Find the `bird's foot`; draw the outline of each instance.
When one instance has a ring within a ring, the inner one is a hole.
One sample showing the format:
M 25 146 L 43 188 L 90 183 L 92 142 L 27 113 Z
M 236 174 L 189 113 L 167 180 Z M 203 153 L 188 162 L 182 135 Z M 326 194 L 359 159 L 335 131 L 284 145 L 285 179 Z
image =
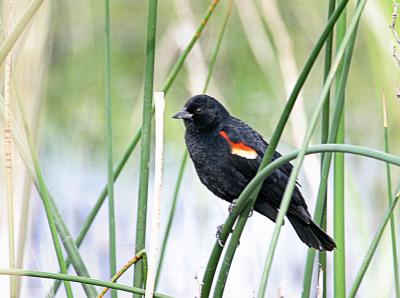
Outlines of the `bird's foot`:
M 218 226 L 217 227 L 216 237 L 218 244 L 222 247 L 224 247 L 225 241 L 222 241 L 221 236 L 223 229 L 223 224 Z
M 236 199 L 232 200 L 232 201 L 228 208 L 228 212 L 231 213 L 232 213 L 233 209 L 236 207 L 237 203 L 237 199 Z
M 248 216 L 248 218 L 252 217 L 254 210 L 251 210 Z
M 222 240 L 221 236 L 223 229 L 223 224 L 218 226 L 217 227 L 216 237 L 218 244 L 222 247 L 224 247 L 225 243 L 226 242 Z M 238 247 L 240 244 L 240 239 L 237 244 Z M 233 232 L 233 230 L 230 231 Z

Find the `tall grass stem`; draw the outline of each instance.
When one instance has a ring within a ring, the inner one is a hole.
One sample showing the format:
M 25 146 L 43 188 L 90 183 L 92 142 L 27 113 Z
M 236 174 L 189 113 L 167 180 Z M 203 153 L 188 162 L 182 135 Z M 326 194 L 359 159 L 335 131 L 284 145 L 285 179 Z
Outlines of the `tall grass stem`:
M 303 144 L 300 151 L 297 161 L 292 171 L 279 209 L 279 213 L 276 220 L 276 224 L 270 245 L 265 264 L 259 288 L 258 297 L 264 297 L 273 258 L 279 236 L 281 226 L 283 222 L 283 218 L 286 214 L 295 185 L 298 174 L 302 163 L 304 159 L 304 156 L 312 135 L 317 123 L 318 118 L 321 111 L 328 92 L 338 69 L 338 67 L 342 60 L 348 45 L 354 32 L 356 32 L 358 23 L 367 0 L 361 1 L 355 12 L 348 30 L 345 35 L 340 45 L 331 69 L 327 78 L 311 119 L 305 135 Z
M 84 277 L 66 274 L 39 271 L 35 271 L 16 269 L 0 269 L 0 275 L 8 275 L 23 276 L 40 278 L 53 279 L 70 282 L 75 282 L 80 283 L 86 285 L 90 285 L 110 288 L 122 291 L 139 294 L 140 296 L 144 296 L 144 290 L 142 289 L 114 283 L 109 281 L 104 281 L 91 278 Z M 155 293 L 153 298 L 172 298 L 171 296 Z
M 24 259 L 24 255 L 26 248 L 27 233 L 30 226 L 28 224 L 30 216 L 30 212 L 31 198 L 34 175 L 29 169 L 27 164 L 24 175 L 23 189 L 21 205 L 20 218 L 18 234 L 18 243 L 16 259 L 16 268 L 21 269 L 23 265 Z M 41 106 L 41 100 L 35 100 L 33 106 L 33 110 L 32 114 L 30 121 L 31 127 L 30 131 L 32 135 L 32 139 L 36 149 L 37 145 L 38 131 Z M 20 97 L 15 79 L 15 76 L 12 76 L 13 88 L 15 91 L 15 95 L 17 99 L 18 105 L 22 105 L 22 101 Z M 20 277 L 17 281 L 17 297 L 20 297 L 21 285 L 21 281 Z
M 321 120 L 321 144 L 327 143 L 328 139 L 329 132 L 330 102 L 330 92 L 328 92 L 326 100 L 323 106 Z M 332 61 L 333 37 L 333 33 L 332 31 L 326 42 L 325 51 L 324 71 L 323 76 L 323 82 L 325 83 L 331 67 Z M 327 283 L 326 252 L 319 252 L 320 276 L 323 290 L 322 291 L 322 297 L 325 298 L 327 297 L 326 292 L 327 287 Z M 330 0 L 328 7 L 328 21 L 335 9 L 335 0 Z M 324 216 L 321 227 L 326 231 L 327 224 L 327 220 L 326 216 Z M 321 156 L 321 178 L 324 174 L 322 170 L 323 170 L 323 165 L 324 153 Z M 327 213 L 325 208 L 325 214 Z
M 344 190 L 345 186 L 344 155 L 343 153 L 335 153 L 334 158 L 333 207 L 334 238 L 338 247 L 334 250 L 334 296 L 340 298 L 344 298 L 346 292 L 345 265 L 345 211 Z M 337 24 L 336 39 L 336 44 L 339 45 L 342 41 L 345 35 L 346 29 L 346 18 L 347 14 L 346 9 L 339 19 Z M 335 143 L 344 143 L 345 132 L 344 131 L 344 106 L 339 121 L 339 125 Z M 336 96 L 335 101 L 344 100 L 345 96 L 345 88 L 340 88 L 341 77 L 337 77 L 336 82 Z M 344 75 L 345 68 L 343 64 L 338 68 L 338 72 Z
M 364 258 L 360 268 L 358 271 L 354 282 L 347 297 L 350 298 L 356 297 L 357 292 L 370 263 L 382 236 L 387 223 L 392 215 L 398 201 L 400 197 L 400 188 L 398 188 L 393 201 L 389 206 L 387 211 L 383 218 L 381 223 L 372 241 Z
M 32 173 L 35 187 L 38 191 L 43 203 L 50 227 L 52 237 L 60 267 L 61 273 L 66 273 L 67 271 L 66 263 L 63 257 L 61 247 L 59 247 L 60 243 L 58 238 L 57 231 L 68 254 L 72 258 L 75 271 L 80 275 L 89 277 L 89 274 L 76 246 L 75 246 L 71 236 L 59 212 L 57 207 L 46 186 L 41 170 L 34 142 L 30 131 L 26 114 L 21 98 L 17 95 L 17 107 L 23 123 L 25 136 L 24 137 L 27 141 L 28 150 L 34 167 L 34 173 Z M 83 285 L 85 292 L 88 297 L 95 297 L 97 293 L 94 287 L 87 285 Z M 69 284 L 67 282 L 66 288 L 67 296 L 72 295 Z
M 146 44 L 146 54 L 145 71 L 144 92 L 142 122 L 141 134 L 142 138 L 141 143 L 139 188 L 137 208 L 136 234 L 135 253 L 136 253 L 145 248 L 147 210 L 149 171 L 149 167 L 151 139 L 151 125 L 152 117 L 153 95 L 154 69 L 157 20 L 157 0 L 149 0 L 148 5 L 147 33 Z M 138 287 L 142 287 L 144 278 L 142 274 L 143 272 L 142 263 L 138 263 L 134 269 L 134 286 Z
M 335 94 L 335 98 L 336 98 L 333 115 L 329 131 L 328 139 L 327 143 L 332 143 L 336 142 L 336 138 L 338 133 L 340 120 L 345 100 L 344 91 L 346 87 L 349 70 L 350 68 L 352 55 L 354 48 L 357 30 L 356 30 L 351 39 L 344 59 L 342 71 L 340 75 L 340 82 Z M 326 215 L 326 196 L 329 172 L 332 158 L 332 153 L 325 153 L 323 157 L 321 180 L 318 192 L 316 205 L 314 213 L 314 221 L 321 226 Z M 302 298 L 308 298 L 310 295 L 310 291 L 312 276 L 312 270 L 314 265 L 315 251 L 309 248 L 306 261 L 306 267 L 303 282 L 303 289 Z
M 159 279 L 164 259 L 166 249 L 172 225 L 174 219 L 177 202 L 180 189 L 186 165 L 188 158 L 188 152 L 189 151 L 185 150 L 181 162 L 178 174 L 174 192 L 172 200 L 172 204 L 170 210 L 165 233 L 162 242 L 159 265 L 157 269 L 156 280 L 156 288 Z M 217 40 L 217 42 L 211 54 L 210 61 L 208 67 L 208 72 L 204 87 L 202 91 L 203 94 L 206 93 L 214 70 L 218 54 L 220 50 L 223 38 L 225 34 L 229 19 L 231 15 L 233 4 L 233 0 L 230 0 L 228 3 L 227 13 L 226 14 L 219 34 Z
M 26 137 L 31 157 L 34 167 L 36 180 L 35 185 L 39 193 L 42 200 L 49 226 L 53 243 L 60 268 L 61 273 L 67 274 L 67 269 L 58 235 L 54 217 L 52 210 L 51 203 L 50 204 L 51 199 L 49 193 L 45 184 L 43 176 L 39 165 L 38 156 L 35 149 L 34 143 L 32 139 L 29 131 L 27 118 L 23 106 L 18 97 L 17 98 L 17 105 L 24 125 Z M 72 289 L 69 281 L 64 281 L 64 287 L 66 292 L 66 296 L 69 298 L 73 297 Z
M 108 180 L 107 184 L 108 196 L 108 211 L 109 221 L 108 225 L 109 233 L 109 267 L 110 277 L 114 276 L 116 272 L 116 264 L 117 260 L 116 253 L 116 238 L 115 215 L 114 190 L 113 167 L 113 156 L 112 110 L 111 81 L 111 60 L 110 37 L 110 5 L 109 0 L 104 0 L 104 75 L 105 106 L 107 155 L 107 174 Z M 117 291 L 111 291 L 111 297 L 116 298 L 117 296 Z
M 271 160 L 290 114 L 296 101 L 298 95 L 303 87 L 304 83 L 310 72 L 324 43 L 333 29 L 333 27 L 341 13 L 348 3 L 348 0 L 343 0 L 332 15 L 306 62 L 304 67 L 285 106 L 272 137 L 270 143 L 261 163 L 260 168 L 261 170 Z M 203 284 L 201 292 L 201 298 L 209 297 L 215 273 L 217 267 L 223 250 L 217 241 L 216 241 L 208 261 L 203 280 Z M 238 215 L 236 212 L 232 212 L 228 217 L 224 224 L 222 232 L 220 236 L 222 241 L 226 241 L 234 223 Z M 255 201 L 259 188 L 252 196 L 252 200 Z M 226 266 L 225 271 L 230 266 L 230 262 L 226 262 Z M 231 249 L 235 249 L 234 245 L 232 244 Z
M 392 248 L 393 266 L 395 284 L 396 298 L 400 298 L 400 290 L 399 269 L 397 248 L 396 225 L 395 218 L 392 212 L 390 219 L 391 241 Z M 388 119 L 387 106 L 386 99 L 384 94 L 382 94 L 383 118 L 384 142 L 385 153 L 390 153 L 389 147 L 390 147 L 389 139 L 388 124 Z M 392 191 L 392 186 L 391 171 L 390 164 L 386 163 L 387 188 L 388 198 L 388 202 L 390 206 L 393 202 Z
M 166 95 L 177 77 L 183 66 L 184 62 L 192 49 L 200 37 L 214 11 L 216 6 L 219 2 L 219 0 L 212 0 L 212 1 L 200 23 L 200 24 L 194 33 L 191 39 L 173 67 L 171 71 L 163 85 L 162 90 Z M 107 185 L 105 185 L 96 202 L 92 209 L 90 211 L 81 228 L 75 241 L 77 247 L 80 247 L 98 213 L 106 198 L 108 192 Z M 115 182 L 118 178 L 132 153 L 138 144 L 141 137 L 141 127 L 135 132 L 133 137 L 115 168 L 113 176 Z M 60 285 L 60 281 L 55 281 L 49 293 L 56 293 Z M 67 266 L 71 265 L 71 260 L 67 258 Z M 1 104 L 0 108 L 2 108 Z

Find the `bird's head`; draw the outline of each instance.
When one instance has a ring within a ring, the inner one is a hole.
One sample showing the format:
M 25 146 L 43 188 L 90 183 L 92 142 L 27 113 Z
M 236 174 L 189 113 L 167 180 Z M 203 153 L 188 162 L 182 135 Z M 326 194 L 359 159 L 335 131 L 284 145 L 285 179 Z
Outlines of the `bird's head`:
M 172 118 L 177 119 L 183 119 L 187 129 L 192 129 L 206 131 L 214 130 L 230 116 L 228 111 L 226 110 L 224 106 L 215 99 L 207 95 L 197 95 L 192 97 L 187 101 L 182 110 L 175 114 Z

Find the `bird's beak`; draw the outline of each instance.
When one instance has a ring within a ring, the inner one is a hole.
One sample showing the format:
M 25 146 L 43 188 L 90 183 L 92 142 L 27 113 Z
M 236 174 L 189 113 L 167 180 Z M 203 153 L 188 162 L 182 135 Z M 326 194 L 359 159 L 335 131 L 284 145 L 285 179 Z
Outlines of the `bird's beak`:
M 183 109 L 174 115 L 173 114 L 172 118 L 177 119 L 192 120 L 193 116 L 194 115 L 190 113 L 185 109 L 187 108 L 183 108 Z

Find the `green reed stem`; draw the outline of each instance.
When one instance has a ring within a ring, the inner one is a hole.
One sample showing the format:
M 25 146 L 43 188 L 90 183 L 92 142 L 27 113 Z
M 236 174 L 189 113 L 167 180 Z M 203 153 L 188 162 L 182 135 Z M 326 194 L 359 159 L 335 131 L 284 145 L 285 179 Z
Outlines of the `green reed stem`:
M 188 151 L 185 149 L 180 166 L 176 183 L 170 211 L 168 219 L 167 224 L 166 230 L 163 238 L 161 250 L 160 255 L 160 259 L 157 271 L 156 278 L 156 288 L 158 283 L 164 260 L 165 252 L 167 245 L 172 225 L 174 219 L 177 202 L 178 197 L 183 177 L 184 172 L 188 158 Z M 202 93 L 206 93 L 214 70 L 217 58 L 227 26 L 231 13 L 233 4 L 233 0 L 230 0 L 228 4 L 228 9 L 226 14 L 222 25 L 221 30 L 218 36 L 216 45 L 213 50 L 211 54 L 210 62 L 208 68 L 208 72 L 205 84 Z
M 214 10 L 215 7 L 219 1 L 214 0 L 208 9 L 206 14 L 191 40 L 179 58 L 163 86 L 162 90 L 166 95 L 169 90 L 183 66 L 184 62 L 194 45 L 196 43 L 200 36 Z M 104 201 L 107 196 L 107 186 L 105 186 L 102 191 L 94 207 L 93 207 L 81 229 L 76 240 L 77 245 L 79 247 L 86 235 L 90 227 L 98 213 Z M 141 128 L 139 128 L 134 135 L 133 139 L 128 146 L 117 166 L 114 172 L 114 183 L 118 178 L 129 158 L 139 141 L 141 137 Z
M 361 266 L 357 274 L 348 296 L 350 298 L 356 297 L 357 292 L 374 254 L 382 236 L 387 223 L 392 215 L 395 207 L 400 197 L 400 188 L 398 188 L 397 193 L 394 200 L 389 206 L 387 211 L 373 239 L 365 256 Z
M 70 257 L 71 257 L 74 268 L 79 275 L 89 277 L 89 274 L 83 261 L 61 216 L 53 198 L 51 196 L 46 186 L 40 167 L 38 157 L 28 123 L 25 110 L 21 100 L 17 93 L 16 100 L 17 98 L 17 107 L 23 123 L 25 136 L 34 168 L 34 172 L 32 174 L 34 177 L 34 184 L 44 204 L 46 215 L 48 219 L 58 260 L 59 260 L 61 272 L 66 274 L 67 267 L 60 248 L 57 247 L 60 245 L 56 230 L 54 236 L 52 228 L 54 223 L 65 249 Z M 95 288 L 87 285 L 83 285 L 85 292 L 88 297 L 95 297 L 97 294 Z M 68 283 L 66 292 L 68 297 L 72 292 L 70 294 L 70 286 Z M 60 259 L 62 260 L 60 264 Z
M 233 210 L 229 217 L 231 220 L 241 214 L 249 202 L 249 198 L 254 192 L 270 174 L 281 166 L 290 161 L 296 159 L 300 152 L 300 150 L 296 150 L 275 160 L 270 163 L 257 174 L 248 184 L 239 197 L 237 205 Z M 331 152 L 341 152 L 353 154 L 388 162 L 400 166 L 400 157 L 365 147 L 343 144 L 323 144 L 321 145 L 316 145 L 308 147 L 306 154 L 324 153 Z M 231 238 L 235 237 L 234 233 Z
M 344 178 L 345 174 L 344 169 L 344 153 L 334 153 L 334 189 L 333 193 L 334 201 L 333 208 L 334 220 L 333 218 L 334 226 L 334 237 L 337 243 L 337 247 L 334 252 L 334 296 L 340 298 L 344 298 L 346 293 L 345 266 L 345 208 L 344 193 L 345 183 Z M 336 38 L 337 44 L 341 43 L 345 35 L 346 29 L 346 10 L 338 20 Z M 345 130 L 344 121 L 344 106 L 339 121 L 339 125 L 336 139 L 336 143 L 344 143 Z M 340 100 L 338 97 L 345 99 L 345 88 L 339 90 L 340 86 L 340 78 L 336 79 L 337 94 L 336 101 Z M 342 74 L 344 68 L 342 64 L 339 68 Z
M 400 167 L 400 157 L 396 155 L 390 154 L 377 150 L 366 147 L 347 144 L 322 144 L 318 145 L 309 146 L 306 151 L 306 155 L 310 154 L 334 152 L 339 152 L 362 156 L 392 164 Z M 230 218 L 236 217 L 243 211 L 249 201 L 247 199 L 254 191 L 259 184 L 260 184 L 275 170 L 286 163 L 296 159 L 300 152 L 300 149 L 297 149 L 272 161 L 257 174 L 249 183 L 242 192 L 238 199 L 236 207 L 232 211 Z
M 323 106 L 322 114 L 321 129 L 321 143 L 323 144 L 328 142 L 329 128 L 330 101 L 330 92 L 328 92 L 326 101 Z M 323 79 L 325 83 L 331 67 L 332 63 L 333 35 L 333 31 L 331 31 L 326 41 L 325 52 L 325 59 Z M 335 0 L 330 0 L 328 10 L 328 22 L 335 10 Z M 323 160 L 324 154 L 321 155 L 321 160 Z M 321 169 L 322 167 L 322 161 L 321 163 Z
M 234 221 L 243 211 L 246 205 L 249 201 L 249 198 L 255 191 L 271 173 L 286 163 L 296 158 L 300 151 L 301 150 L 296 150 L 273 161 L 264 168 L 252 179 L 239 196 L 237 206 L 232 211 L 224 225 L 233 225 Z M 380 151 L 365 147 L 343 144 L 324 144 L 307 147 L 306 154 L 324 153 L 331 152 L 341 152 L 353 154 L 391 163 L 400 167 L 400 157 Z
M 194 46 L 200 37 L 214 11 L 216 6 L 219 2 L 219 0 L 212 0 L 204 16 L 190 41 L 178 59 L 167 78 L 161 90 L 166 94 L 167 94 L 182 68 L 187 57 Z M 103 189 L 81 228 L 75 241 L 77 247 L 80 247 L 100 209 L 104 202 L 107 196 L 108 190 L 106 184 Z M 126 164 L 133 151 L 136 147 L 141 137 L 141 127 L 135 133 L 132 139 L 115 169 L 113 175 L 115 183 Z M 60 281 L 55 281 L 50 292 L 57 292 L 60 285 Z M 67 258 L 67 267 L 72 263 Z
M 84 277 L 65 274 L 56 273 L 39 271 L 33 271 L 17 269 L 0 269 L 0 275 L 11 275 L 33 277 L 39 278 L 54 279 L 70 282 L 75 282 L 80 283 L 84 285 L 90 285 L 110 288 L 126 292 L 135 293 L 142 295 L 146 292 L 142 289 L 123 285 L 107 281 L 105 281 Z M 154 296 L 156 298 L 172 298 L 171 296 L 155 293 Z
M 50 202 L 51 199 L 46 186 L 44 180 L 35 151 L 33 143 L 28 136 L 28 140 L 37 177 L 37 187 L 40 194 L 44 207 L 48 221 L 53 242 L 61 272 L 62 273 L 67 274 L 67 269 L 65 261 L 63 255 L 59 238 L 57 232 L 52 208 Z M 64 281 L 64 285 L 67 297 L 72 298 L 73 297 L 71 285 L 70 285 L 69 281 Z
M 286 104 L 273 135 L 270 143 L 264 156 L 259 169 L 261 169 L 271 160 L 288 119 L 297 98 L 311 69 L 315 62 L 318 55 L 330 33 L 332 32 L 333 27 L 341 13 L 347 4 L 349 0 L 343 0 L 331 17 L 323 31 L 312 52 L 306 62 L 304 67 Z M 203 280 L 203 284 L 201 294 L 201 298 L 208 297 L 211 289 L 216 269 L 218 265 L 222 252 L 223 248 L 216 242 L 209 258 Z M 228 217 L 224 225 L 220 236 L 222 241 L 226 241 L 236 219 L 238 214 L 236 212 L 232 212 Z M 253 194 L 253 202 L 257 196 L 259 189 Z M 225 270 L 230 266 L 230 262 L 225 260 L 226 267 Z M 221 281 L 220 286 L 224 286 L 223 282 Z M 231 249 L 235 249 L 233 243 Z M 248 214 L 243 215 L 248 217 Z
M 29 219 L 29 214 L 33 181 L 34 179 L 34 174 L 27 168 L 24 174 L 23 188 L 21 206 L 19 227 L 18 236 L 18 246 L 16 262 L 16 268 L 22 268 L 24 259 L 24 254 L 26 247 L 27 234 L 29 227 L 28 223 Z M 30 133 L 36 149 L 37 146 L 38 130 L 41 106 L 41 100 L 36 100 L 33 104 L 33 108 Z M 18 106 L 22 106 L 22 102 L 17 86 L 15 78 L 14 73 L 12 73 L 12 81 L 15 94 L 17 100 Z M 19 277 L 17 280 L 17 297 L 20 297 L 21 285 L 21 280 Z M 27 116 L 23 113 L 24 121 L 28 121 L 25 117 Z M 29 123 L 26 123 L 27 128 Z
M 391 239 L 392 247 L 393 265 L 395 284 L 396 298 L 400 298 L 399 271 L 398 256 L 397 252 L 396 227 L 395 218 L 392 212 L 390 219 Z M 382 98 L 383 108 L 383 114 L 384 144 L 385 152 L 389 154 L 389 141 L 388 124 L 388 120 L 386 100 L 383 94 Z M 388 202 L 390 206 L 393 202 L 392 191 L 392 186 L 391 171 L 390 164 L 386 164 L 387 187 L 388 197 Z
M 257 174 L 249 183 L 242 192 L 238 199 L 238 202 L 235 208 L 233 209 L 224 225 L 228 225 L 232 226 L 236 218 L 241 214 L 249 200 L 250 197 L 255 191 L 271 173 L 286 163 L 296 158 L 300 151 L 301 150 L 296 150 L 275 160 L 270 163 Z M 325 153 L 330 152 L 341 152 L 353 154 L 371 158 L 382 161 L 388 162 L 395 165 L 400 166 L 400 157 L 365 147 L 343 144 L 324 144 L 320 145 L 309 146 L 305 154 Z
M 327 143 L 329 134 L 329 128 L 330 106 L 330 92 L 328 92 L 326 100 L 323 106 L 322 112 L 321 125 L 321 144 Z M 325 59 L 323 79 L 324 83 L 325 83 L 331 67 L 332 61 L 333 37 L 333 33 L 332 31 L 326 42 L 325 53 Z M 327 289 L 326 258 L 326 252 L 319 252 L 319 261 L 320 267 L 322 271 L 322 285 L 323 289 Z M 330 0 L 328 8 L 328 21 L 335 9 L 335 0 Z M 325 215 L 321 227 L 325 230 L 327 226 L 327 219 Z M 322 172 L 323 166 L 324 154 L 321 154 L 321 177 L 324 173 Z M 326 291 L 323 291 L 322 296 L 326 298 Z M 325 214 L 327 213 L 326 208 L 325 209 Z
M 328 143 L 332 143 L 336 142 L 337 135 L 338 133 L 340 120 L 344 106 L 345 94 L 345 90 L 354 47 L 357 31 L 355 31 L 350 41 L 350 43 L 346 52 L 340 77 L 340 81 L 335 96 L 336 100 L 330 130 L 329 129 Z M 322 169 L 322 172 L 320 184 L 318 192 L 316 205 L 314 213 L 314 221 L 320 225 L 323 223 L 323 219 L 326 215 L 325 211 L 326 209 L 326 196 L 329 172 L 332 158 L 332 153 L 324 154 Z M 303 289 L 302 298 L 307 298 L 310 296 L 310 292 L 312 276 L 312 271 L 314 263 L 315 251 L 310 248 L 307 255 L 305 272 L 303 282 Z
M 146 229 L 147 209 L 148 191 L 149 169 L 151 138 L 151 125 L 152 117 L 153 95 L 154 72 L 157 16 L 157 0 L 149 0 L 148 9 L 147 34 L 146 49 L 145 79 L 144 84 L 144 90 L 143 111 L 141 135 L 142 135 L 141 148 L 140 171 L 138 201 L 137 213 L 136 232 L 135 254 L 145 248 Z M 134 270 L 134 286 L 138 287 L 142 287 L 144 278 L 142 273 L 143 273 L 142 263 L 138 263 Z
M 219 273 L 213 297 L 218 298 L 223 297 L 225 286 L 229 273 L 229 269 L 231 262 L 228 266 L 224 266 L 226 261 L 232 262 L 236 251 L 236 249 L 232 249 L 231 246 L 232 243 L 239 243 L 240 237 L 242 233 L 249 216 L 240 216 L 235 227 L 235 233 L 233 233 L 227 250 L 225 255 L 224 262 Z M 243 213 L 250 213 L 254 207 L 249 203 Z
M 283 221 L 283 219 L 286 213 L 295 187 L 296 179 L 300 170 L 304 157 L 307 148 L 314 130 L 316 126 L 319 115 L 321 111 L 328 92 L 344 55 L 347 47 L 352 38 L 353 33 L 356 32 L 358 23 L 367 0 L 362 0 L 357 8 L 355 12 L 348 30 L 337 52 L 334 62 L 327 78 L 308 127 L 304 139 L 297 161 L 292 171 L 280 206 L 275 228 L 263 272 L 259 289 L 258 297 L 264 297 L 268 279 L 280 231 Z
M 358 146 L 347 144 L 322 144 L 320 145 L 314 145 L 307 148 L 306 155 L 310 154 L 334 152 L 341 152 L 365 157 L 389 163 L 400 167 L 400 157 L 396 155 L 388 154 L 384 152 L 366 147 Z M 269 164 L 258 173 L 249 183 L 245 188 L 239 197 L 238 202 L 235 209 L 233 209 L 231 218 L 236 217 L 244 210 L 248 202 L 247 198 L 251 195 L 259 184 L 260 184 L 275 170 L 286 163 L 296 159 L 300 151 L 299 149 L 298 149 L 276 159 Z
M 105 67 L 104 74 L 105 102 L 106 128 L 107 152 L 107 173 L 108 181 L 107 185 L 108 195 L 108 209 L 109 221 L 108 225 L 109 231 L 109 267 L 110 277 L 114 276 L 117 270 L 116 243 L 115 209 L 114 194 L 113 164 L 112 125 L 112 108 L 111 85 L 111 61 L 110 38 L 110 5 L 109 0 L 104 0 L 104 23 L 105 21 L 104 29 L 104 63 Z M 113 290 L 110 297 L 117 298 L 117 292 Z
M 399 270 L 399 266 L 397 250 L 396 224 L 394 214 L 393 216 L 393 212 L 390 217 L 391 239 L 392 245 L 393 265 L 395 284 L 396 298 L 400 298 L 400 282 L 399 277 L 400 275 Z M 390 166 L 387 162 L 386 166 L 387 176 L 388 198 L 389 205 L 391 205 L 393 201 L 391 190 L 391 175 Z M 389 144 L 387 127 L 383 130 L 385 130 L 385 152 L 389 153 Z

